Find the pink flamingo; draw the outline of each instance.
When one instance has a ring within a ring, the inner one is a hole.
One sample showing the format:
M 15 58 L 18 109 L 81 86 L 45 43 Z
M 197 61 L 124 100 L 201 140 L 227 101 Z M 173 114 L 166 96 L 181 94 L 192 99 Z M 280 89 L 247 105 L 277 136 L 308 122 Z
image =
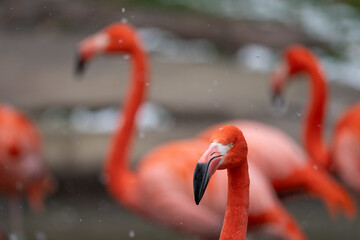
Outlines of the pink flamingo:
M 11 232 L 22 235 L 22 216 L 19 205 L 21 196 L 26 194 L 32 208 L 36 211 L 42 210 L 45 196 L 53 192 L 55 187 L 55 183 L 53 178 L 47 169 L 46 164 L 43 158 L 41 146 L 41 141 L 36 128 L 32 122 L 25 116 L 13 108 L 9 106 L 1 104 L 0 107 L 0 193 L 9 199 L 10 207 Z
M 332 142 L 328 146 L 323 137 L 325 108 L 327 101 L 327 88 L 326 77 L 316 56 L 308 49 L 302 46 L 296 45 L 287 47 L 284 53 L 284 61 L 273 74 L 272 85 L 274 94 L 280 95 L 285 84 L 293 76 L 303 72 L 308 74 L 310 83 L 310 100 L 304 124 L 303 137 L 303 142 L 306 150 L 313 160 L 324 167 L 335 171 L 342 179 L 346 183 L 358 191 L 360 191 L 360 183 L 359 179 L 360 175 L 360 154 L 359 150 L 360 142 L 360 129 L 359 125 L 360 115 L 360 104 L 357 104 L 348 109 L 338 121 L 334 131 Z
M 124 116 L 114 136 L 105 166 L 105 172 L 107 177 L 106 186 L 108 190 L 119 202 L 137 213 L 182 232 L 198 236 L 205 239 L 216 239 L 219 235 L 226 204 L 226 194 L 227 190 L 223 187 L 227 180 L 225 174 L 218 173 L 208 187 L 208 196 L 204 200 L 204 206 L 196 207 L 192 201 L 192 192 L 191 177 L 197 160 L 206 149 L 208 145 L 205 141 L 198 139 L 192 139 L 173 142 L 157 147 L 144 157 L 138 166 L 136 172 L 131 170 L 129 166 L 129 154 L 131 139 L 134 129 L 134 118 L 143 100 L 149 82 L 146 55 L 142 48 L 142 44 L 140 38 L 132 27 L 126 24 L 117 23 L 109 26 L 98 33 L 82 41 L 79 47 L 79 59 L 77 71 L 82 72 L 87 62 L 96 55 L 102 53 L 112 53 L 125 52 L 131 54 L 133 63 L 133 77 L 124 108 Z M 250 203 L 250 215 L 249 220 L 251 225 L 271 225 L 279 235 L 296 240 L 306 239 L 294 220 L 281 205 L 267 180 L 255 166 L 250 170 L 251 178 L 255 179 L 251 186 Z
M 247 145 L 244 137 L 242 133 L 237 127 L 231 126 L 223 126 L 216 130 L 210 138 L 210 146 L 201 157 L 196 166 L 193 179 L 195 201 L 197 205 L 202 198 L 211 177 L 217 169 L 227 169 L 228 181 L 228 187 L 227 206 L 223 226 L 219 240 L 231 240 L 235 239 L 246 240 L 246 235 L 248 220 L 249 194 L 249 188 L 250 182 L 248 170 L 247 151 Z

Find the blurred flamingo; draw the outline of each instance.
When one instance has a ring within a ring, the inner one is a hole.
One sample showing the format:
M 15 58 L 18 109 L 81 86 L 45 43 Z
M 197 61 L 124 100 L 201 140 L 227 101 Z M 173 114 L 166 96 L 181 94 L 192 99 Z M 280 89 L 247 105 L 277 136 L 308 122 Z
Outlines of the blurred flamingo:
M 308 74 L 310 83 L 310 103 L 308 107 L 303 131 L 303 142 L 306 150 L 311 157 L 319 164 L 334 171 L 341 177 L 343 181 L 356 190 L 360 191 L 360 132 L 360 104 L 356 104 L 350 108 L 339 118 L 335 127 L 331 144 L 327 145 L 323 137 L 324 125 L 324 118 L 327 100 L 327 88 L 326 77 L 316 56 L 308 49 L 302 46 L 297 45 L 293 45 L 286 48 L 284 52 L 284 61 L 279 65 L 278 69 L 274 72 L 272 82 L 273 91 L 275 95 L 280 95 L 285 84 L 293 76 L 302 72 Z
M 210 146 L 200 158 L 195 168 L 193 180 L 194 195 L 196 204 L 198 205 L 203 196 L 210 179 L 216 170 L 227 169 L 228 183 L 228 187 L 227 204 L 223 226 L 219 240 L 234 239 L 245 240 L 247 228 L 248 220 L 249 194 L 249 188 L 250 182 L 248 170 L 247 147 L 246 141 L 242 133 L 237 127 L 231 126 L 222 126 L 214 132 L 210 139 Z
M 138 166 L 136 173 L 129 168 L 129 157 L 130 145 L 134 129 L 134 118 L 143 100 L 149 82 L 147 60 L 140 38 L 132 27 L 126 24 L 115 23 L 96 34 L 82 41 L 79 47 L 79 57 L 77 67 L 77 72 L 82 73 L 87 62 L 96 55 L 102 53 L 112 53 L 123 52 L 131 54 L 133 63 L 133 77 L 124 108 L 124 116 L 114 136 L 105 166 L 106 186 L 109 192 L 122 204 L 134 211 L 150 219 L 182 232 L 198 236 L 205 239 L 216 239 L 219 235 L 225 210 L 227 189 L 223 187 L 227 180 L 226 175 L 219 173 L 215 175 L 213 180 L 208 187 L 208 193 L 204 200 L 204 206 L 196 207 L 193 203 L 191 177 L 197 161 L 208 146 L 207 141 L 196 139 L 185 140 L 168 143 L 156 148 L 144 157 Z M 257 168 L 250 165 L 250 175 L 254 182 L 251 186 L 250 203 L 250 225 L 264 225 L 271 226 L 277 234 L 289 239 L 305 239 L 297 224 L 281 205 L 268 181 Z
M 8 198 L 10 206 L 10 211 L 11 231 L 14 233 L 22 234 L 22 219 L 20 199 L 23 194 L 26 194 L 30 204 L 33 210 L 38 211 L 42 210 L 45 196 L 53 192 L 55 187 L 55 181 L 47 169 L 46 164 L 43 158 L 41 142 L 39 135 L 35 126 L 26 116 L 9 106 L 2 104 L 0 106 L 0 193 Z

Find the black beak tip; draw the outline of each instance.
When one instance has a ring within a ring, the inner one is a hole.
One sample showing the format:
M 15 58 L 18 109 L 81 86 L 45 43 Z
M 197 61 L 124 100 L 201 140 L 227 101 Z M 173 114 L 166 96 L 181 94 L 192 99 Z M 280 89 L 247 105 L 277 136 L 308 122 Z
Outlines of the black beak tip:
M 200 202 L 202 197 L 198 196 L 200 195 L 195 195 L 195 201 L 196 205 L 199 205 Z
M 75 71 L 75 75 L 80 76 L 82 76 L 84 72 L 85 68 L 85 60 L 83 58 L 79 57 L 77 59 Z
M 193 181 L 194 197 L 196 205 L 200 205 L 199 204 L 203 196 L 208 183 L 207 170 L 208 166 L 204 164 L 200 164 L 198 163 L 195 168 Z
M 272 102 L 273 106 L 278 106 L 282 107 L 284 104 L 284 100 L 280 92 L 274 92 L 274 94 L 272 96 Z

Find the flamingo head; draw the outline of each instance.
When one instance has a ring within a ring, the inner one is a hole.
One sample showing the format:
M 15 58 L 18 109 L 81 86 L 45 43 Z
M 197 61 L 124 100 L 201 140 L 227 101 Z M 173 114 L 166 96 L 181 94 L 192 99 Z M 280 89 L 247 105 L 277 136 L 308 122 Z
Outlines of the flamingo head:
M 284 87 L 286 82 L 290 80 L 292 76 L 296 75 L 303 72 L 308 72 L 310 68 L 318 67 L 316 58 L 310 50 L 303 46 L 297 45 L 293 45 L 286 48 L 283 56 L 283 60 L 279 63 L 272 74 L 271 79 L 271 86 L 273 94 L 273 105 L 283 104 L 282 93 Z
M 219 128 L 215 131 L 210 139 L 210 143 L 209 147 L 201 157 L 197 164 L 194 172 L 193 183 L 194 195 L 196 204 L 198 204 L 202 198 L 206 189 L 208 183 L 211 177 L 217 169 L 224 169 L 236 167 L 240 166 L 247 158 L 247 145 L 244 137 L 241 131 L 237 128 L 233 126 L 228 125 Z
M 140 40 L 134 28 L 128 24 L 122 23 L 115 23 L 94 34 L 88 37 L 81 41 L 78 47 L 78 56 L 76 69 L 76 73 L 80 74 L 83 73 L 86 63 L 95 56 L 104 53 L 127 53 L 132 54 L 138 50 L 140 50 L 143 48 Z

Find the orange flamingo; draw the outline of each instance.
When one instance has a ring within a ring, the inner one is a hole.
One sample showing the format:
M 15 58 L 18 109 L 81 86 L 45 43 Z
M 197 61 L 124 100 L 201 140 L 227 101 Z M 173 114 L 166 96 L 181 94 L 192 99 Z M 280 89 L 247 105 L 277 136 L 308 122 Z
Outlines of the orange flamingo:
M 332 143 L 328 146 L 323 137 L 323 131 L 325 111 L 327 100 L 327 88 L 326 77 L 316 56 L 308 49 L 302 46 L 296 45 L 287 47 L 284 53 L 284 61 L 273 74 L 272 83 L 273 91 L 275 95 L 280 95 L 285 84 L 293 76 L 303 72 L 309 74 L 310 88 L 310 103 L 307 112 L 304 124 L 303 137 L 303 142 L 306 150 L 311 157 L 319 164 L 336 172 L 342 179 L 346 183 L 358 191 L 360 191 L 360 183 L 359 179 L 360 175 L 360 154 L 359 150 L 360 142 L 360 128 L 358 124 L 360 119 L 360 103 L 348 109 L 338 121 L 334 131 Z
M 249 194 L 249 188 L 250 182 L 248 170 L 247 151 L 247 145 L 244 137 L 242 133 L 237 127 L 231 126 L 223 126 L 216 130 L 210 138 L 210 146 L 201 157 L 197 164 L 194 172 L 193 183 L 195 201 L 197 205 L 202 198 L 211 177 L 217 169 L 227 169 L 228 183 L 228 187 L 227 206 L 223 226 L 219 240 L 231 240 L 235 239 L 246 240 L 246 235 L 248 220 Z
M 197 160 L 206 149 L 208 145 L 205 141 L 198 139 L 192 139 L 173 142 L 158 147 L 145 156 L 137 168 L 137 172 L 130 171 L 128 156 L 131 139 L 134 128 L 134 118 L 143 100 L 148 82 L 148 68 L 145 54 L 140 39 L 133 28 L 127 24 L 115 23 L 96 34 L 82 41 L 79 47 L 79 61 L 76 69 L 80 74 L 89 60 L 97 54 L 124 52 L 131 54 L 133 63 L 133 78 L 124 109 L 125 114 L 114 137 L 105 167 L 105 172 L 107 177 L 106 186 L 109 192 L 121 203 L 139 214 L 180 231 L 207 239 L 216 239 L 219 235 L 226 204 L 226 191 L 223 187 L 227 180 L 226 175 L 218 173 L 208 187 L 208 197 L 204 198 L 205 205 L 197 208 L 192 202 L 192 192 L 191 177 Z M 255 179 L 251 186 L 250 203 L 250 215 L 249 220 L 251 225 L 263 225 L 268 224 L 273 227 L 275 232 L 289 239 L 300 240 L 305 238 L 293 219 L 282 206 L 277 198 L 268 181 L 257 168 L 250 165 L 250 176 Z
M 11 232 L 15 233 L 22 234 L 22 221 L 21 212 L 19 207 L 20 203 L 20 199 L 23 194 L 26 194 L 32 208 L 37 211 L 42 209 L 45 196 L 54 191 L 55 183 L 53 178 L 47 169 L 46 164 L 43 158 L 41 146 L 41 141 L 36 128 L 28 118 L 13 108 L 2 104 L 0 107 L 0 193 L 9 199 L 10 207 Z

